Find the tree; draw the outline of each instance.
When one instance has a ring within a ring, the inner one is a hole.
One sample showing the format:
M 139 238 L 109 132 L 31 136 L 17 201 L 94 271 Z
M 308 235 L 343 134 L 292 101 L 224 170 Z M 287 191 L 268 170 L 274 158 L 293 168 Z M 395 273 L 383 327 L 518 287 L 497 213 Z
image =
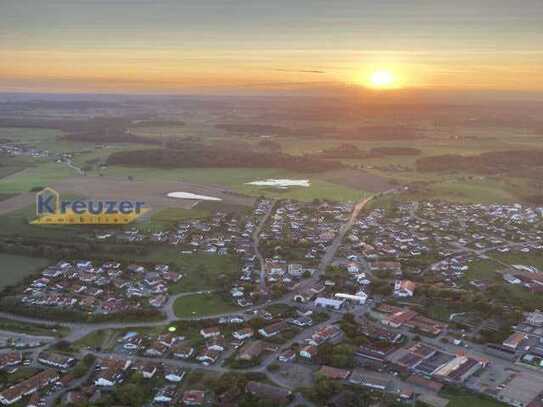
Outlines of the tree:
M 348 345 L 344 344 L 337 345 L 333 345 L 326 343 L 319 346 L 318 351 L 318 356 L 321 363 L 327 365 L 339 368 L 350 368 L 354 367 L 354 352 L 352 348 Z
M 145 404 L 145 392 L 143 387 L 137 384 L 130 383 L 117 387 L 116 395 L 120 403 L 127 405 L 134 406 L 141 406 Z
M 331 380 L 321 376 L 316 379 L 313 391 L 315 398 L 319 400 L 322 403 L 326 402 L 331 396 L 338 393 L 341 389 L 341 385 Z

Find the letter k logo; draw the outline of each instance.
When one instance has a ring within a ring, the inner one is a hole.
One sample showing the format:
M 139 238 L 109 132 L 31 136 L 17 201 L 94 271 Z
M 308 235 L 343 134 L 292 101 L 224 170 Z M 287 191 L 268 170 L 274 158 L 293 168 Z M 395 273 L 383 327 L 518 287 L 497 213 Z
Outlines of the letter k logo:
M 52 214 L 56 213 L 59 203 L 59 195 L 56 191 L 48 187 L 36 194 L 36 211 L 38 216 Z

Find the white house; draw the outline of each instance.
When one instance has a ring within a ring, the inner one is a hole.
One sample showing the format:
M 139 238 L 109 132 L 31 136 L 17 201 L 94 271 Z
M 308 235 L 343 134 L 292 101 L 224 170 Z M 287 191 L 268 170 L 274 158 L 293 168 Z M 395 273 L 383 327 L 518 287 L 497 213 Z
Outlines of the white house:
M 359 305 L 361 305 L 365 304 L 368 298 L 368 296 L 364 291 L 360 291 L 355 294 L 337 293 L 335 295 L 336 298 L 345 300 L 350 301 Z
M 343 306 L 345 304 L 345 300 L 343 299 L 334 299 L 322 297 L 319 297 L 315 299 L 314 304 L 315 307 L 320 307 L 332 309 L 336 310 L 340 310 Z
M 394 296 L 402 298 L 411 297 L 414 295 L 416 285 L 413 281 L 407 280 L 396 280 L 394 284 Z
M 254 331 L 250 328 L 246 328 L 238 331 L 233 332 L 233 337 L 239 340 L 242 340 L 247 339 L 253 336 L 254 335 Z

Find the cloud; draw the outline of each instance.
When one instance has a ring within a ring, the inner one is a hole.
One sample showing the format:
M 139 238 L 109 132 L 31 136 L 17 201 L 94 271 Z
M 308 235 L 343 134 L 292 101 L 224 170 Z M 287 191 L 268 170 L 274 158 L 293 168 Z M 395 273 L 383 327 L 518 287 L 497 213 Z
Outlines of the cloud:
M 281 72 L 299 73 L 318 74 L 324 74 L 327 72 L 320 70 L 302 70 L 286 69 L 276 68 L 278 69 L 273 69 L 274 71 Z

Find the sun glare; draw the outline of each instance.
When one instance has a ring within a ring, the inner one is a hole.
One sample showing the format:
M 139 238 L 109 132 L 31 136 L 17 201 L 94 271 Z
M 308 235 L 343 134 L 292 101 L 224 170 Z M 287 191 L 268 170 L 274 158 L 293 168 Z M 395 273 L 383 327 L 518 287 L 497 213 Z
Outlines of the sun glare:
M 394 83 L 395 79 L 393 75 L 390 71 L 383 70 L 379 70 L 372 73 L 370 80 L 372 86 L 376 88 L 386 88 L 391 87 Z

